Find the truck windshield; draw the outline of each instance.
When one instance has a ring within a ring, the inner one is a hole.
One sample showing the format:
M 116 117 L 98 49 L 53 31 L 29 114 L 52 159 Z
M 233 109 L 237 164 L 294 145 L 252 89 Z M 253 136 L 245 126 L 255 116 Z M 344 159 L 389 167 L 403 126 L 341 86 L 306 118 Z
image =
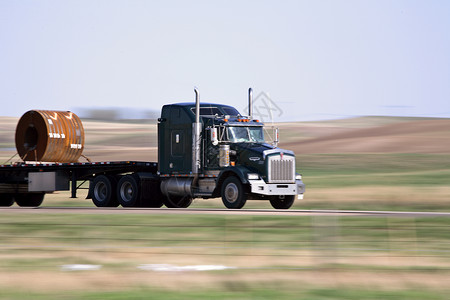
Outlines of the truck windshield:
M 227 128 L 228 138 L 229 141 L 234 143 L 243 142 L 264 143 L 264 137 L 263 128 L 258 126 L 259 127 L 231 126 Z

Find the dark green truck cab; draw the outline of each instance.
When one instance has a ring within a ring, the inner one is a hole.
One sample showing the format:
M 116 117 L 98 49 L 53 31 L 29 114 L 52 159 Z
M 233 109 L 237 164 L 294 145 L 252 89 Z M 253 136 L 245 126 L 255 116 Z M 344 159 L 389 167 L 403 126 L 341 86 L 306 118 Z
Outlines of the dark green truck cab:
M 250 117 L 243 116 L 234 108 L 227 105 L 208 103 L 199 103 L 198 98 L 196 103 L 177 103 L 163 106 L 158 125 L 158 170 L 161 181 L 161 190 L 166 199 L 165 204 L 171 207 L 188 207 L 193 198 L 210 198 L 221 197 L 225 206 L 229 208 L 242 208 L 248 199 L 269 200 L 273 207 L 279 209 L 290 208 L 296 198 L 302 198 L 305 188 L 300 174 L 296 173 L 294 152 L 266 143 L 264 136 L 264 124 Z M 199 112 L 198 119 L 195 111 Z

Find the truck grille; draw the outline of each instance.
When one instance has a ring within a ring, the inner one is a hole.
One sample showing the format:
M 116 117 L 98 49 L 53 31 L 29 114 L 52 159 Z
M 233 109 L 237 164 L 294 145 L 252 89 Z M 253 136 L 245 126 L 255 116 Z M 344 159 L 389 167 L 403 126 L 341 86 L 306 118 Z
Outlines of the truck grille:
M 282 183 L 295 182 L 295 158 L 291 156 L 284 155 L 283 159 L 280 155 L 270 156 L 268 160 L 269 165 L 268 166 L 269 175 L 268 182 L 271 183 Z

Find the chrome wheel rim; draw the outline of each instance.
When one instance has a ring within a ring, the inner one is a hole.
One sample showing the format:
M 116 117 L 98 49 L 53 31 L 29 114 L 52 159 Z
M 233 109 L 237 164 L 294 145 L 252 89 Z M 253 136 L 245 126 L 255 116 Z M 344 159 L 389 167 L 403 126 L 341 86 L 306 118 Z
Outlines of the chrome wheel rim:
M 107 197 L 107 188 L 105 183 L 101 182 L 99 182 L 95 187 L 94 193 L 96 198 L 101 201 L 104 201 Z
M 128 182 L 126 182 L 122 184 L 120 192 L 121 197 L 124 201 L 128 202 L 132 200 L 134 192 L 133 189 L 132 184 Z
M 227 185 L 225 189 L 225 196 L 226 200 L 230 203 L 233 203 L 237 201 L 239 195 L 239 191 L 237 186 L 235 183 L 231 183 Z

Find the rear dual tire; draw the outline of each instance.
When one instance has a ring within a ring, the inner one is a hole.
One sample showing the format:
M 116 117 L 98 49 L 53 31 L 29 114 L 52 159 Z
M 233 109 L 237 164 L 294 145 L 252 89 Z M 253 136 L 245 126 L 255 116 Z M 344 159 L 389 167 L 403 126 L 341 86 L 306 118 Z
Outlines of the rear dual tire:
M 116 192 L 117 180 L 114 176 L 108 175 L 101 175 L 94 178 L 93 182 L 92 199 L 93 203 L 98 207 L 116 207 L 119 205 L 119 201 L 117 199 Z
M 119 181 L 117 187 L 117 197 L 120 204 L 124 207 L 135 207 L 139 206 L 140 193 L 139 186 L 140 182 L 138 176 L 133 174 L 134 175 L 127 175 L 122 177 Z
M 14 196 L 16 204 L 22 207 L 37 207 L 41 205 L 44 199 L 45 193 L 26 193 L 22 194 L 17 194 Z
M 149 185 L 149 191 L 145 190 L 146 195 L 142 196 L 141 184 L 139 176 L 136 174 L 124 175 L 118 181 L 116 177 L 109 175 L 100 175 L 95 178 L 93 182 L 92 195 L 92 202 L 98 207 L 116 207 L 120 205 L 124 207 L 153 207 L 158 208 L 162 206 L 162 196 L 160 191 L 155 189 L 160 187 L 157 184 L 145 183 Z
M 14 194 L 0 194 L 0 207 L 8 207 L 13 205 L 14 203 Z
M 163 204 L 163 198 L 158 186 L 157 181 L 149 181 L 145 182 L 147 189 L 141 185 L 141 180 L 138 174 L 132 174 L 130 175 L 126 175 L 121 178 L 117 186 L 117 197 L 120 204 L 124 207 L 139 207 L 160 208 Z M 146 193 L 143 196 L 142 193 Z
M 41 205 L 44 199 L 45 193 L 27 193 L 15 194 L 10 193 L 6 194 L 0 194 L 0 207 L 7 207 L 11 206 L 16 202 L 18 206 L 23 207 L 37 207 Z

